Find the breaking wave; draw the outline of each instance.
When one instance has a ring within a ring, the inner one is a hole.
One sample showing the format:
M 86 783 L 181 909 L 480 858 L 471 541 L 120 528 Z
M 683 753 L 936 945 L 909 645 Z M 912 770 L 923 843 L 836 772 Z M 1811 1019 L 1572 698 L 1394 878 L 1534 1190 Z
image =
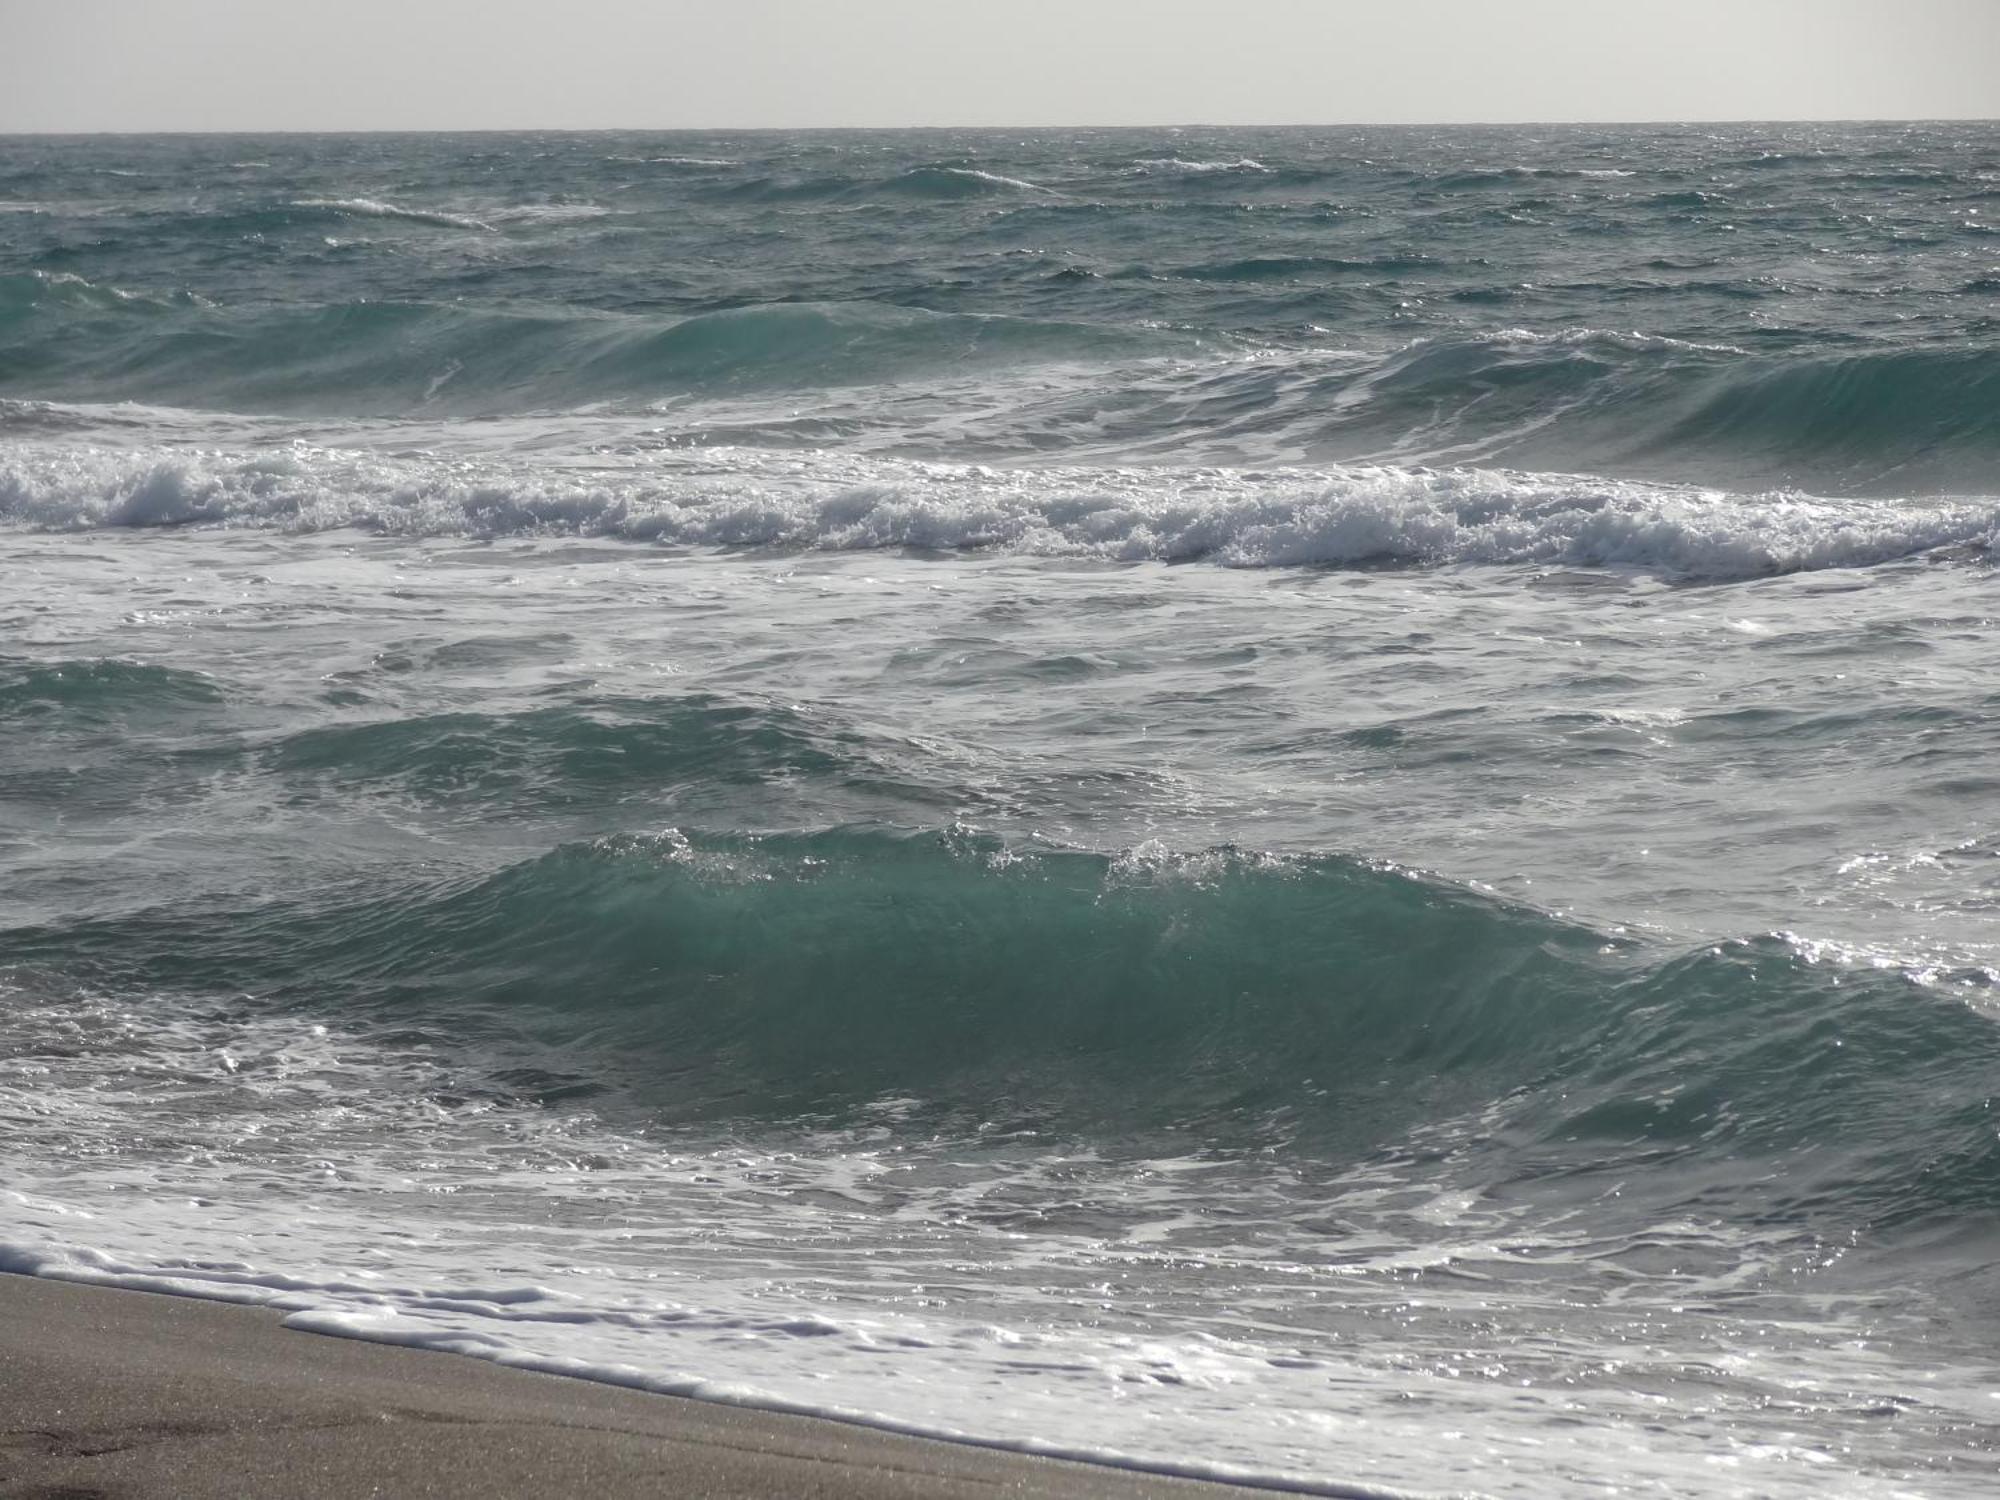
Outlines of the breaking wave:
M 842 551 L 986 551 L 1119 562 L 1209 562 L 1232 567 L 1526 565 L 1635 568 L 1677 578 L 1725 580 L 1835 567 L 1862 567 L 1933 553 L 1985 554 L 2000 541 L 2000 501 L 1833 500 L 1790 493 L 1751 495 L 1551 474 L 1377 466 L 1264 472 L 1187 469 L 1009 469 L 720 449 L 599 470 L 294 447 L 269 452 L 19 446 L 0 457 L 0 522 L 48 530 L 212 525 L 307 532 L 351 528 L 394 536 L 591 536 L 691 547 Z
M 1330 856 L 1278 859 L 1227 849 L 1178 854 L 1147 845 L 1118 856 L 1006 845 L 970 835 L 855 828 L 785 836 L 624 835 L 560 847 L 484 877 L 414 877 L 397 886 L 241 906 L 175 907 L 0 934 L 0 961 L 32 964 L 49 955 L 90 983 L 337 1001 L 348 1023 L 447 1028 L 462 1043 L 586 1050 L 599 1088 L 616 1080 L 671 1117 L 717 1119 L 843 1112 L 895 1094 L 982 1119 L 1001 1111 L 1096 1135 L 1169 1130 L 1238 1143 L 1268 1133 L 1345 1154 L 1397 1136 L 1420 1119 L 1503 1101 L 1514 1171 L 1531 1177 L 1546 1160 L 1609 1165 L 1638 1151 L 1672 1192 L 1671 1159 L 1785 1158 L 1792 1167 L 1765 1212 L 1814 1217 L 1837 1191 L 1840 1214 L 1896 1223 L 1990 1205 L 1991 1175 L 2000 1158 L 1984 1109 L 2000 1033 L 1953 996 L 1900 972 L 1831 960 L 1784 934 L 1669 954 L 1421 876 Z M 704 723 L 734 743 L 738 726 L 696 717 L 658 755 L 710 757 Z M 406 778 L 407 754 L 353 774 Z M 1904 1102 L 1920 1094 L 1931 1102 L 1914 1122 Z

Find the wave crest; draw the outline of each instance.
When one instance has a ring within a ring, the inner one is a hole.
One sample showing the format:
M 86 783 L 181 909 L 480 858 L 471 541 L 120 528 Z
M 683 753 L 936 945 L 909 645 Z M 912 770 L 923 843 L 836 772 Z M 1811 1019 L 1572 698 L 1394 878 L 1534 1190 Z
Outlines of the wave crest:
M 357 197 L 340 199 L 308 198 L 294 200 L 293 207 L 323 211 L 340 216 L 399 220 L 449 228 L 492 231 L 493 225 L 473 216 L 438 210 L 402 206 L 374 199 Z
M 882 184 L 885 190 L 902 195 L 951 199 L 1019 192 L 1048 193 L 1049 189 L 1025 180 L 967 166 L 935 165 L 913 168 Z

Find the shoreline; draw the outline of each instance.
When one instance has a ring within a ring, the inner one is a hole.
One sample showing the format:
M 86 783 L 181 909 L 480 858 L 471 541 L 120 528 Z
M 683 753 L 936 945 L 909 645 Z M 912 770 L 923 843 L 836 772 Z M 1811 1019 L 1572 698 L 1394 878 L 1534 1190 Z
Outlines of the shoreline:
M 233 1500 L 244 1495 L 312 1500 L 379 1495 L 471 1500 L 587 1494 L 609 1500 L 627 1496 L 806 1497 L 1047 1497 L 1051 1500 L 1136 1500 L 1142 1496 L 1228 1497 L 1272 1491 L 911 1436 L 839 1421 L 632 1390 L 577 1378 L 519 1370 L 469 1357 L 286 1329 L 277 1309 L 0 1272 L 0 1498 Z

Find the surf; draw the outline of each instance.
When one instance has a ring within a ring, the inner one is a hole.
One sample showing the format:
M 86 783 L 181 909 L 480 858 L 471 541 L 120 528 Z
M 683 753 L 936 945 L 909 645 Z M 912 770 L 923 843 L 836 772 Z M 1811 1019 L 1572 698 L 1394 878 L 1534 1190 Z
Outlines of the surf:
M 1993 500 L 1902 501 L 1759 495 L 1493 470 L 1379 466 L 1277 473 L 1051 467 L 1024 470 L 717 449 L 686 455 L 650 446 L 635 460 L 578 471 L 570 466 L 295 446 L 287 452 L 78 447 L 60 443 L 18 449 L 0 461 L 0 524 L 51 531 L 212 526 L 302 533 L 344 529 L 406 537 L 595 537 L 661 546 L 800 552 L 902 552 L 1070 558 L 1115 565 L 1200 562 L 1236 568 L 1557 566 L 1636 569 L 1679 580 L 1728 581 L 1834 568 L 1862 568 L 1922 557 L 1978 561 L 1995 546 L 2000 510 Z

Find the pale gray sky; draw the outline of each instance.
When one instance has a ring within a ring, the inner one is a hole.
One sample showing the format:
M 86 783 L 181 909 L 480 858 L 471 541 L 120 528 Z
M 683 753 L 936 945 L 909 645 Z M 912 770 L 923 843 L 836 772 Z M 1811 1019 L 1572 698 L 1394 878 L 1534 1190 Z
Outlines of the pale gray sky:
M 0 131 L 558 128 L 2000 117 L 2000 0 L 0 0 Z

